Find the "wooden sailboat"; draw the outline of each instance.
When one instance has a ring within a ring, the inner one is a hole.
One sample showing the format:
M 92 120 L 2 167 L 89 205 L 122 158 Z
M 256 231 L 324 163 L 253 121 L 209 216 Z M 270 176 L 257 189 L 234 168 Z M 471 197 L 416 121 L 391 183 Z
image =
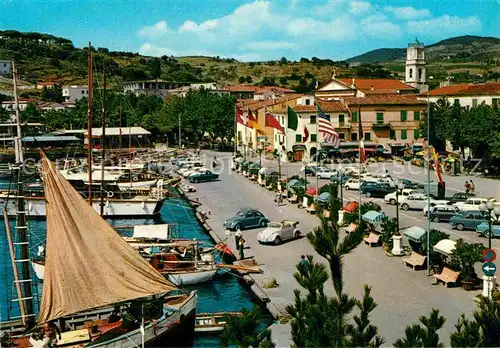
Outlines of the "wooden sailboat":
M 226 320 L 227 316 L 242 316 L 242 312 L 220 312 L 216 313 L 201 313 L 196 315 L 195 329 L 195 333 L 203 333 L 207 334 L 216 333 L 223 331 L 226 325 Z
M 72 336 L 68 333 L 66 344 L 76 344 L 95 347 L 136 347 L 144 340 L 145 345 L 160 341 L 165 335 L 173 339 L 160 345 L 179 344 L 172 335 L 180 329 L 184 335 L 193 333 L 197 296 L 195 292 L 179 295 L 176 287 L 159 273 L 104 221 L 57 171 L 43 154 L 42 169 L 47 202 L 47 238 L 45 271 L 42 297 L 38 322 L 43 323 L 77 313 L 103 307 L 124 306 L 134 317 L 141 316 L 144 324 L 140 327 L 137 323 L 128 321 L 125 314 L 117 314 L 114 319 L 85 324 Z M 71 337 L 78 341 L 72 343 Z M 81 330 L 87 330 L 85 336 Z

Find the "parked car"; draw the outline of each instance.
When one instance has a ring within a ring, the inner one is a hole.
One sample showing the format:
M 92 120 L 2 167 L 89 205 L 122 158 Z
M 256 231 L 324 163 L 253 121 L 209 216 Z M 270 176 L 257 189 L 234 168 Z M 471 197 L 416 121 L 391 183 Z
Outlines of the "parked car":
M 393 193 L 396 189 L 396 188 L 387 183 L 364 181 L 361 185 L 360 187 L 361 193 L 365 194 L 367 198 L 368 197 L 384 197 L 389 193 Z
M 348 165 L 344 166 L 344 164 L 341 168 L 341 171 L 346 174 L 349 175 L 360 175 L 367 172 L 366 168 L 365 166 L 361 166 L 361 172 L 359 165 Z
M 306 166 L 301 168 L 301 173 L 304 173 L 305 171 L 305 175 L 316 176 L 316 175 L 318 168 L 319 167 L 313 166 Z
M 205 182 L 218 180 L 219 174 L 216 174 L 209 170 L 205 170 L 207 171 L 201 171 L 193 174 L 189 176 L 189 181 L 192 183 Z
M 449 201 L 440 199 L 431 199 L 430 207 L 432 208 L 436 206 L 440 206 L 453 205 Z M 423 209 L 422 214 L 425 216 L 427 216 L 429 208 L 429 206 L 430 205 L 426 204 Z
M 289 221 L 285 220 L 281 222 L 269 222 L 267 228 L 262 231 L 258 233 L 257 238 L 258 242 L 264 244 L 273 244 L 278 245 L 287 240 L 296 239 L 300 237 L 301 233 L 297 226 L 300 223 L 297 221 Z
M 484 221 L 476 227 L 476 232 L 482 236 L 488 237 L 489 233 L 488 234 L 489 229 L 489 225 L 487 221 Z M 499 220 L 492 222 L 491 231 L 491 237 L 500 237 L 500 220 Z
M 407 196 L 417 192 L 413 189 L 405 188 L 399 191 L 399 197 L 396 197 L 396 191 L 392 192 L 388 194 L 384 197 L 384 201 L 392 205 L 396 205 L 397 200 L 401 201 L 402 200 Z
M 453 203 L 461 202 L 465 202 L 468 198 L 476 196 L 472 193 L 458 192 L 459 193 L 455 193 L 453 196 L 445 198 L 446 199 L 449 201 Z
M 335 175 L 330 178 L 331 182 L 336 183 L 342 182 L 341 183 L 342 185 L 346 183 L 350 178 L 351 177 L 347 175 L 343 175 L 341 179 L 339 174 L 336 175 Z
M 231 230 L 234 230 L 258 227 L 266 227 L 269 221 L 259 210 L 248 208 L 244 208 L 237 212 L 236 215 L 226 220 L 223 224 L 224 228 Z
M 405 197 L 399 202 L 402 209 L 405 210 L 421 210 L 426 206 L 428 202 L 428 198 L 427 194 L 419 193 L 414 193 Z M 436 201 L 435 199 L 431 197 L 430 201 L 432 203 Z
M 330 169 L 326 167 L 319 167 L 316 171 L 316 176 L 320 179 L 329 179 L 333 176 L 337 175 L 338 171 L 334 169 Z
M 461 231 L 466 229 L 471 230 L 476 230 L 477 226 L 486 221 L 482 213 L 478 211 L 461 211 L 456 214 L 450 219 L 450 223 L 454 229 L 455 228 Z
M 479 211 L 479 205 L 488 201 L 492 201 L 496 204 L 496 200 L 492 198 L 478 197 L 470 197 L 464 202 L 458 202 L 454 204 L 456 207 L 463 211 L 470 210 L 474 210 Z
M 423 184 L 415 183 L 416 182 L 412 182 L 408 179 L 404 178 L 399 180 L 404 186 L 405 189 L 416 189 L 423 188 Z
M 451 218 L 459 211 L 458 208 L 457 208 L 452 205 L 437 205 L 433 207 L 432 206 L 429 213 L 430 217 L 430 219 L 436 223 L 438 223 L 442 221 L 450 221 Z
M 359 190 L 360 186 L 361 179 L 350 179 L 345 183 L 344 188 L 347 190 Z

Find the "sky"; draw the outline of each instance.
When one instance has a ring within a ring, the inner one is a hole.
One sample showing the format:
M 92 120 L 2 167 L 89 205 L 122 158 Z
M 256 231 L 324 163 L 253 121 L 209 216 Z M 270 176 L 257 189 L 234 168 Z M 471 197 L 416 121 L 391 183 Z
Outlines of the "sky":
M 340 0 L 282 0 L 260 1 L 215 0 L 0 0 L 0 29 L 44 32 L 70 39 L 78 47 L 86 46 L 90 40 L 95 47 L 106 47 L 111 50 L 136 52 L 153 56 L 172 55 L 176 56 L 199 55 L 230 57 L 243 61 L 271 60 L 283 57 L 295 60 L 304 57 L 315 57 L 342 60 L 378 48 L 404 47 L 416 38 L 425 44 L 431 44 L 446 38 L 463 35 L 476 35 L 500 37 L 500 0 Z

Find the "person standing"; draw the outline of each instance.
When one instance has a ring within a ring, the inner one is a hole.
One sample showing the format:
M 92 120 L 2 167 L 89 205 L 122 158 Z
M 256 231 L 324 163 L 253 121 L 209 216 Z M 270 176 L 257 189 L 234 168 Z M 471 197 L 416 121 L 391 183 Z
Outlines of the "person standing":
M 472 180 L 470 180 L 470 193 L 473 194 L 475 193 L 475 186 Z
M 470 182 L 466 181 L 464 186 L 466 193 L 469 193 L 470 192 L 470 188 L 471 188 L 469 183 Z
M 235 247 L 238 248 L 239 246 L 239 242 L 242 236 L 242 233 L 240 229 L 238 229 L 235 233 Z
M 245 241 L 242 237 L 239 239 L 238 246 L 240 258 L 240 260 L 243 260 L 245 258 L 244 255 L 244 245 Z
M 309 263 L 305 256 L 306 255 L 301 255 L 301 260 L 299 262 L 300 265 L 304 266 L 308 264 Z

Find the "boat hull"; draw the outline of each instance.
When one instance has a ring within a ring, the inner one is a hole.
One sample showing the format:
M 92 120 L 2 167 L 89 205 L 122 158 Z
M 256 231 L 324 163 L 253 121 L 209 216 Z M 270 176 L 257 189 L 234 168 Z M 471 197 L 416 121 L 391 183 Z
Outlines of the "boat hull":
M 140 200 L 142 199 L 104 199 L 104 217 L 111 218 L 134 217 L 151 217 L 159 213 L 164 200 L 148 199 Z M 26 216 L 29 218 L 45 218 L 46 214 L 45 198 L 35 197 L 26 197 Z M 9 197 L 7 205 L 7 212 L 9 216 L 16 216 L 16 212 L 15 197 Z M 93 207 L 96 212 L 100 212 L 100 200 L 98 199 L 93 201 Z M 0 197 L 0 206 L 3 210 L 7 197 Z
M 200 283 L 211 281 L 214 277 L 218 269 L 212 269 L 208 270 L 187 271 L 185 272 L 179 271 L 175 273 L 166 273 L 165 277 L 173 283 L 179 286 L 199 284 Z
M 158 181 L 159 180 L 155 179 L 153 180 L 136 181 L 128 182 L 118 182 L 117 184 L 120 190 L 125 191 L 130 189 L 141 188 L 155 187 Z
M 196 314 L 197 298 L 196 292 L 192 292 L 188 301 L 178 308 L 178 311 L 163 320 L 156 323 L 147 325 L 144 329 L 144 340 L 145 346 L 152 347 L 179 347 L 192 346 Z M 142 336 L 140 328 L 110 341 L 103 342 L 99 344 L 90 344 L 86 346 L 90 347 L 123 348 L 134 348 L 142 346 Z

